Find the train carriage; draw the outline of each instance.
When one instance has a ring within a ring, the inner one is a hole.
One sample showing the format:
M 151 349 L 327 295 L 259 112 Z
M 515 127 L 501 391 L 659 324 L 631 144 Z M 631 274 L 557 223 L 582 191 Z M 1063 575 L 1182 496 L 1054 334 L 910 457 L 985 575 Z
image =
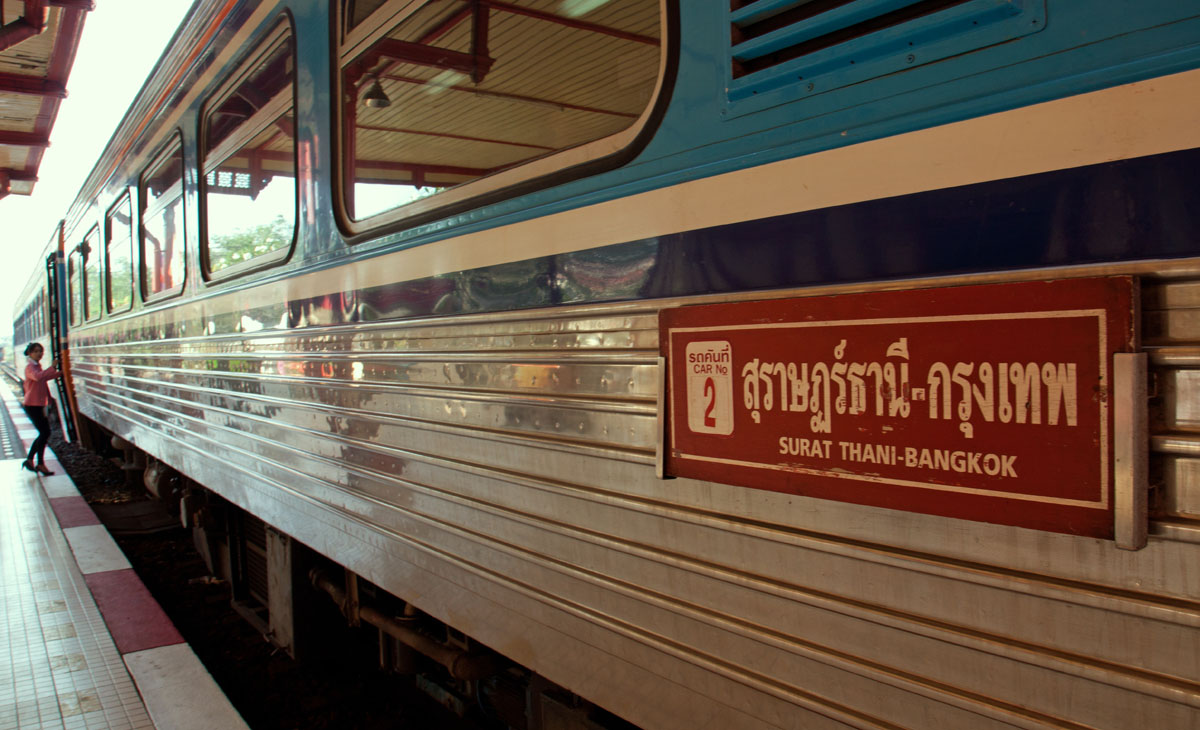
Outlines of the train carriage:
M 43 332 L 68 354 L 67 382 L 81 440 L 147 457 L 146 486 L 177 509 L 215 573 L 232 579 L 238 605 L 274 642 L 299 656 L 319 645 L 332 606 L 377 636 L 385 669 L 421 672 L 447 701 L 516 728 L 601 727 L 627 721 L 646 728 L 1194 728 L 1200 720 L 1200 507 L 1196 300 L 1200 285 L 1200 12 L 1189 3 L 1056 0 L 224 0 L 195 4 L 84 185 L 47 251 L 61 296 L 40 264 L 16 312 L 16 350 Z

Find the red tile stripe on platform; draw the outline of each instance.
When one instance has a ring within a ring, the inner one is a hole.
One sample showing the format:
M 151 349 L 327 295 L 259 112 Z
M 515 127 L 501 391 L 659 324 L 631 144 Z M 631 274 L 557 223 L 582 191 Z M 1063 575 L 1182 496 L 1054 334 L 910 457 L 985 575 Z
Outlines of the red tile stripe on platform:
M 83 497 L 65 497 L 53 498 L 49 500 L 52 508 L 62 528 L 66 528 L 102 524 Z
M 184 643 L 184 639 L 132 569 L 126 569 L 88 574 L 84 577 L 119 650 L 123 654 L 175 644 Z

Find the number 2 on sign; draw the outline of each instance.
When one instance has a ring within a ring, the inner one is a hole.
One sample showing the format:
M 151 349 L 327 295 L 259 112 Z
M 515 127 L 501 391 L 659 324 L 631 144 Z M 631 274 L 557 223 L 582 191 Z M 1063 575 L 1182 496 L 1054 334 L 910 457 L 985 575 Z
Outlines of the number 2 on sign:
M 705 379 L 704 388 L 704 397 L 708 400 L 708 404 L 704 414 L 704 425 L 709 428 L 715 428 L 717 423 L 713 413 L 716 407 L 716 398 L 717 400 L 716 386 L 713 378 L 709 377 Z
M 693 432 L 722 436 L 729 436 L 733 430 L 733 358 L 732 347 L 728 341 L 696 341 L 687 344 L 680 363 L 686 382 L 686 421 L 688 429 Z

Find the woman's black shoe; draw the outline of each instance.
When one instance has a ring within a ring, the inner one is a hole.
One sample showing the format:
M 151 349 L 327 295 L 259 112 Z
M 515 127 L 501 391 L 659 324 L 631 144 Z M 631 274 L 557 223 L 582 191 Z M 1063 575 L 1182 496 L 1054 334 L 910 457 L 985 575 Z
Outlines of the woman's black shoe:
M 43 475 L 48 476 L 52 475 L 56 472 L 51 471 L 43 464 L 39 464 L 32 470 Z
M 26 470 L 37 473 L 37 469 L 28 461 L 24 461 L 21 466 Z

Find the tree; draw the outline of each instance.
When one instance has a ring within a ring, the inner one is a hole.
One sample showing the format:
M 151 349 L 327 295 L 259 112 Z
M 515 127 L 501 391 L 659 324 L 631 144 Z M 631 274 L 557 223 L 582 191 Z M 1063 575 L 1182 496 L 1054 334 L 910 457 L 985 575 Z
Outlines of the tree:
M 212 272 L 240 264 L 266 254 L 288 247 L 293 239 L 295 227 L 294 222 L 278 214 L 273 221 L 223 235 L 210 236 L 208 248 L 209 268 Z

